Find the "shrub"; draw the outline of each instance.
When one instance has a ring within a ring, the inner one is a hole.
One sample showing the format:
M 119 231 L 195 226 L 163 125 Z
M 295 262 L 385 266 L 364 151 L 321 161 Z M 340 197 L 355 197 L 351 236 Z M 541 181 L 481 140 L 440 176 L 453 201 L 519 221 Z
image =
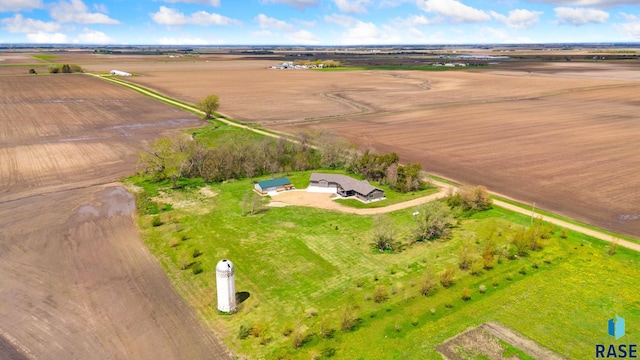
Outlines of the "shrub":
M 479 288 L 479 292 L 483 294 L 484 293 L 486 292 L 487 288 L 485 285 L 480 285 Z
M 336 353 L 336 349 L 331 347 L 326 347 L 322 349 L 321 353 L 320 353 L 323 358 L 329 358 L 333 357 Z
M 154 216 L 152 219 L 151 223 L 153 227 L 158 227 L 164 224 L 160 217 L 161 216 Z
M 200 256 L 201 254 L 202 256 L 202 252 L 197 248 L 195 248 L 194 250 L 193 248 L 192 256 L 194 259 Z
M 373 298 L 376 303 L 380 303 L 384 302 L 389 299 L 389 294 L 385 286 L 381 285 L 380 285 L 376 287 L 374 291 Z
M 293 331 L 293 329 L 291 325 L 288 324 L 284 326 L 282 330 L 282 335 L 286 337 L 288 337 Z
M 397 322 L 394 326 L 394 331 L 396 332 L 400 332 L 402 329 L 401 325 L 398 323 Z
M 178 246 L 179 242 L 177 238 L 172 237 L 169 243 L 169 246 L 173 248 L 174 247 Z
M 435 308 L 431 308 L 430 311 L 430 312 L 433 316 L 434 314 L 435 316 L 436 310 Z
M 331 338 L 334 336 L 335 330 L 331 325 L 329 319 L 325 318 L 321 321 L 320 325 L 319 336 L 322 338 Z
M 29 74 L 37 74 L 37 71 L 35 69 L 31 68 L 29 71 Z
M 188 256 L 186 252 L 181 252 L 183 253 L 180 253 L 179 259 L 178 259 L 180 267 L 182 270 L 186 270 L 191 264 L 191 261 Z
M 520 274 L 525 275 L 527 274 L 526 268 L 524 267 L 522 267 L 519 271 Z
M 195 275 L 199 274 L 203 272 L 203 269 L 200 262 L 198 261 L 199 262 L 195 262 L 192 267 L 192 273 Z
M 292 333 L 291 338 L 292 344 L 295 349 L 297 349 L 303 346 L 308 340 L 308 336 L 305 328 L 299 327 Z
M 244 324 L 241 324 L 239 330 L 238 335 L 238 339 L 245 339 L 251 334 L 252 330 L 253 329 L 249 326 Z
M 470 273 L 477 276 L 482 274 L 482 270 L 484 269 L 483 261 L 481 259 L 477 259 L 477 260 L 473 262 L 470 268 Z
M 342 316 L 341 325 L 341 329 L 343 332 L 347 332 L 352 330 L 356 327 L 358 320 L 354 314 L 354 310 L 352 306 L 347 306 L 344 311 Z
M 471 290 L 468 288 L 464 288 L 462 292 L 462 297 L 461 295 L 462 300 L 467 301 L 471 299 Z
M 259 337 L 265 333 L 267 328 L 266 324 L 261 322 L 257 322 L 259 323 L 254 324 L 252 328 L 251 329 L 251 335 L 257 338 L 258 337 Z
M 510 273 L 506 275 L 506 280 L 511 281 L 513 280 L 513 275 Z
M 440 282 L 443 287 L 448 288 L 455 284 L 455 269 L 451 268 L 447 268 L 442 272 L 440 274 Z
M 414 317 L 413 319 L 412 317 L 411 323 L 413 326 L 417 326 L 419 323 L 419 322 L 418 318 Z
M 437 287 L 437 283 L 436 282 L 431 274 L 428 274 L 421 284 L 421 288 L 420 290 L 422 295 L 424 296 L 428 296 L 434 293 Z
M 448 302 L 446 304 L 445 302 L 445 307 L 449 309 L 451 309 L 453 307 L 452 303 Z
M 310 308 L 306 310 L 306 317 L 308 318 L 312 318 L 318 315 L 318 310 L 314 308 Z

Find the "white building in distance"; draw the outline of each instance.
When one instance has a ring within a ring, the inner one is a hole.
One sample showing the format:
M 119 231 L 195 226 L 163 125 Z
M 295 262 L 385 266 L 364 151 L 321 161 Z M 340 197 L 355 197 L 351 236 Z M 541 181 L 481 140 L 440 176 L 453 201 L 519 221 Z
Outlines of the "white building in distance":
M 218 303 L 218 310 L 224 312 L 231 313 L 236 311 L 236 298 L 234 274 L 234 265 L 230 260 L 224 259 L 219 261 L 216 267 L 216 279 Z
M 128 77 L 133 76 L 131 75 L 133 74 L 118 70 L 111 70 L 110 73 L 112 75 L 123 76 Z

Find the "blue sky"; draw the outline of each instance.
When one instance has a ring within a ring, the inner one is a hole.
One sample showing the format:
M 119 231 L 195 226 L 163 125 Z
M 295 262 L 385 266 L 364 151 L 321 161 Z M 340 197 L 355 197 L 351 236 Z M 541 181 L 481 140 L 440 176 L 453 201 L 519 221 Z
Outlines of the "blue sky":
M 108 0 L 67 0 L 57 1 L 35 0 L 0 0 L 0 43 L 140 44 L 189 45 L 282 44 L 313 45 L 428 44 L 606 42 L 640 41 L 640 0 L 500 0 L 491 2 L 471 0 L 162 0 L 140 1 Z

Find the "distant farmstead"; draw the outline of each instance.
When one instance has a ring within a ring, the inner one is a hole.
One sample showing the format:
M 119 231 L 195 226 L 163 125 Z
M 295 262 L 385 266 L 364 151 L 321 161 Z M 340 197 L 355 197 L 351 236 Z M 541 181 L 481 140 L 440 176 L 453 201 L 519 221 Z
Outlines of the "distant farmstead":
M 268 194 L 272 192 L 277 192 L 294 189 L 294 187 L 288 178 L 280 178 L 261 181 L 255 183 L 254 188 L 257 192 L 263 195 Z
M 111 70 L 110 73 L 111 75 L 122 76 L 129 77 L 133 75 L 130 73 L 118 70 Z
M 357 180 L 346 175 L 336 174 L 311 173 L 310 184 L 308 191 L 313 192 L 329 192 L 336 193 L 343 197 L 355 197 L 364 202 L 370 202 L 385 199 L 384 191 L 371 185 L 367 180 Z

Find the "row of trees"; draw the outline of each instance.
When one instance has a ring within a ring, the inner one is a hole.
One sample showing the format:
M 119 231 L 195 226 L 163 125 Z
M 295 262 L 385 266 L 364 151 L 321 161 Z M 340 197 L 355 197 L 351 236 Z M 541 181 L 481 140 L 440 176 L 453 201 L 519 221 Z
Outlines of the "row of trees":
M 320 167 L 323 163 L 320 154 L 312 148 L 290 142 L 283 139 L 275 139 L 267 138 L 261 141 L 232 141 L 220 144 L 215 147 L 209 147 L 199 141 L 197 137 L 192 141 L 187 135 L 170 138 L 162 138 L 152 143 L 149 150 L 142 152 L 139 157 L 139 164 L 143 173 L 149 174 L 157 181 L 170 180 L 175 188 L 180 178 L 201 178 L 206 182 L 219 182 L 231 179 L 248 178 L 285 171 L 297 170 L 307 170 Z
M 60 66 L 53 66 L 49 68 L 49 72 L 53 74 L 62 73 L 80 73 L 84 72 L 84 71 L 81 66 L 74 64 L 64 64 Z
M 421 190 L 427 185 L 422 179 L 422 165 L 419 163 L 410 163 L 403 166 L 399 164 L 399 156 L 394 152 L 386 154 L 376 154 L 367 150 L 361 154 L 355 154 L 354 158 L 349 167 L 348 170 L 355 173 L 361 174 L 365 179 L 388 185 L 398 192 L 408 192 Z

